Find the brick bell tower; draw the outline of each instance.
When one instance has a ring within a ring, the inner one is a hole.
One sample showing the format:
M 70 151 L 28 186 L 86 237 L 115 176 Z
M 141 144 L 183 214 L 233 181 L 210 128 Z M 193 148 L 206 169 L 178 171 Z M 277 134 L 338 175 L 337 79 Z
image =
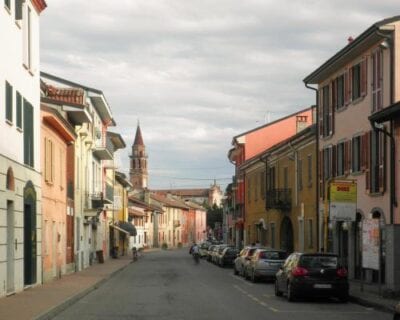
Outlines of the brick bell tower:
M 148 181 L 147 156 L 145 148 L 139 123 L 138 122 L 136 134 L 134 142 L 132 146 L 132 153 L 130 157 L 131 158 L 130 165 L 130 180 L 132 184 L 134 189 L 143 189 L 148 187 Z

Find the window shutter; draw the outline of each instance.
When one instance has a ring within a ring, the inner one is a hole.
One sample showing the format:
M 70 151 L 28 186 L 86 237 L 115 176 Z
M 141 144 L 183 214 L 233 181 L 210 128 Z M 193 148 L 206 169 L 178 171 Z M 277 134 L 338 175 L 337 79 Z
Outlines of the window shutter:
M 352 100 L 353 77 L 353 69 L 351 66 L 348 71 L 348 104 L 350 104 Z
M 371 187 L 371 181 L 370 168 L 371 164 L 370 155 L 370 146 L 371 132 L 367 132 L 364 136 L 365 137 L 364 142 L 365 140 L 365 148 L 364 146 L 365 154 L 365 174 L 366 184 L 365 182 L 366 188 L 366 192 L 369 193 L 370 193 Z
M 385 177 L 386 169 L 385 171 L 386 147 L 386 138 L 384 133 L 380 132 L 379 133 L 379 163 L 378 174 L 379 192 L 383 193 L 385 190 L 386 181 Z
M 335 106 L 334 105 L 335 97 L 334 93 L 335 89 L 335 84 L 333 80 L 329 85 L 329 135 L 333 135 L 334 131 L 334 110 Z
M 362 172 L 364 172 L 366 168 L 366 136 L 365 134 L 360 137 L 360 168 Z
M 5 85 L 6 91 L 5 93 L 6 97 L 6 112 L 5 117 L 6 115 L 6 120 L 12 122 L 13 114 L 13 87 L 6 81 Z
M 318 125 L 319 133 L 319 137 L 322 138 L 323 136 L 323 98 L 322 89 L 319 89 L 318 94 L 318 115 L 319 127 Z
M 383 65 L 382 50 L 380 49 L 378 49 L 377 54 L 377 62 L 376 60 L 377 66 L 377 88 L 376 86 L 377 92 L 377 97 L 376 95 L 377 103 L 377 110 L 381 110 L 383 105 L 382 96 L 382 88 L 383 76 L 382 63 Z
M 345 70 L 344 75 L 344 104 L 346 107 L 349 103 L 349 92 L 348 88 L 349 84 L 349 77 L 348 70 Z
M 331 150 L 332 154 L 331 171 L 332 172 L 331 177 L 333 177 L 333 178 L 337 176 L 337 146 L 335 145 L 333 145 Z
M 319 184 L 319 188 L 320 198 L 324 199 L 324 187 L 323 189 L 324 183 L 324 150 L 320 150 L 319 153 L 319 170 L 318 174 Z
M 348 175 L 349 173 L 349 150 L 348 145 L 349 141 L 345 141 L 343 144 L 343 154 L 344 162 L 343 167 L 344 175 Z
M 15 20 L 22 20 L 22 8 L 23 0 L 15 0 Z
M 366 56 L 362 61 L 361 64 L 361 97 L 365 97 L 367 95 L 368 87 L 368 61 Z

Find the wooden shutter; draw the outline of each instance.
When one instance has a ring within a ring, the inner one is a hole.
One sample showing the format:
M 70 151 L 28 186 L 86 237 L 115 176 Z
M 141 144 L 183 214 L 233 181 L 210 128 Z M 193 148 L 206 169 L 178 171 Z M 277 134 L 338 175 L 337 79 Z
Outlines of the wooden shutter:
M 360 89 L 361 97 L 365 97 L 367 95 L 368 91 L 368 61 L 366 56 L 361 62 L 360 67 L 360 78 L 361 85 Z
M 349 73 L 349 69 L 347 69 L 344 73 L 344 105 L 347 106 L 350 102 L 350 82 Z
M 385 190 L 386 181 L 385 177 L 386 169 L 385 171 L 386 147 L 386 137 L 384 133 L 380 131 L 378 136 L 379 142 L 379 147 L 378 170 L 378 174 L 379 192 L 383 193 Z
M 348 175 L 350 171 L 349 164 L 349 157 L 350 159 L 349 150 L 349 142 L 348 140 L 343 143 L 343 151 L 344 163 L 343 165 L 344 175 Z
M 360 137 L 360 169 L 363 173 L 365 171 L 366 167 L 366 147 L 365 149 L 366 143 L 366 136 L 365 134 L 361 136 Z
M 334 104 L 335 98 L 335 86 L 336 88 L 334 81 L 331 81 L 329 85 L 329 135 L 333 135 L 334 133 L 334 116 L 335 102 Z
M 24 122 L 23 126 L 24 126 L 23 130 L 24 140 L 24 164 L 34 167 L 34 134 L 33 125 L 34 127 L 33 118 L 33 106 L 29 102 L 24 99 L 24 109 L 23 116 Z
M 365 147 L 364 145 L 365 159 L 365 176 L 366 182 L 365 180 L 366 192 L 369 193 L 370 193 L 371 187 L 371 167 L 370 148 L 371 132 L 369 131 L 364 135 Z
M 5 117 L 6 115 L 6 120 L 12 122 L 13 114 L 12 116 L 13 106 L 13 88 L 6 80 L 5 87 L 6 105 L 6 112 Z
M 377 110 L 381 110 L 383 106 L 382 90 L 383 74 L 382 66 L 383 62 L 382 51 L 381 49 L 378 49 L 377 54 L 377 62 L 376 60 L 377 66 L 377 84 L 376 88 L 377 94 L 376 98 L 377 100 Z
M 319 124 L 318 128 L 319 132 L 319 137 L 322 138 L 323 136 L 323 91 L 324 90 L 320 89 L 318 91 L 318 120 Z
M 331 150 L 332 156 L 331 155 L 332 160 L 331 165 L 331 177 L 333 177 L 333 178 L 337 176 L 337 146 L 335 145 L 333 145 Z
M 320 198 L 324 199 L 324 187 L 323 189 L 324 183 L 324 150 L 320 150 L 319 153 L 319 171 L 318 169 L 319 188 Z
M 23 0 L 15 0 L 15 20 L 22 20 L 23 16 L 22 6 L 23 4 Z

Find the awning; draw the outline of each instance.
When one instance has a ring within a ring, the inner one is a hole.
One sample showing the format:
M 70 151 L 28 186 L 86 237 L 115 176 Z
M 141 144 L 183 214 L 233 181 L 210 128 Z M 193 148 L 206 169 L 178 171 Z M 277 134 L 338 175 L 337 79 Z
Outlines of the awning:
M 115 225 L 111 225 L 109 226 L 115 229 L 128 235 L 130 235 L 130 233 Z
M 114 225 L 110 225 L 113 227 L 118 230 L 127 234 L 131 236 L 135 236 L 137 235 L 137 231 L 135 227 L 135 226 L 130 223 L 121 221 L 119 221 L 118 224 Z
M 398 118 L 400 118 L 400 102 L 397 102 L 385 108 L 380 111 L 376 112 L 370 116 L 369 117 L 370 122 L 372 123 L 376 122 L 377 123 L 381 123 Z

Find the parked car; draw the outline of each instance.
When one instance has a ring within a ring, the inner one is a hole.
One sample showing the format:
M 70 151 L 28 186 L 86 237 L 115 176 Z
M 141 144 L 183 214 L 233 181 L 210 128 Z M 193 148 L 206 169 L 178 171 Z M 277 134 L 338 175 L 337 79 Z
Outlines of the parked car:
M 275 276 L 277 272 L 284 262 L 287 257 L 287 253 L 285 251 L 273 249 L 267 249 L 263 248 L 256 250 L 251 258 L 245 268 L 244 273 L 246 279 L 250 279 L 254 282 L 256 282 L 260 279 L 271 279 L 275 280 Z
M 308 254 L 304 253 L 292 253 L 286 260 L 284 264 L 279 270 L 276 275 L 275 286 L 275 296 L 281 296 L 285 292 L 289 301 L 293 301 L 297 298 L 301 296 L 336 297 L 343 302 L 347 302 L 349 297 L 349 286 L 347 274 L 347 270 L 339 265 L 338 255 L 321 253 Z
M 210 243 L 206 242 L 204 242 L 200 244 L 199 249 L 199 253 L 201 258 L 203 258 L 207 256 L 209 245 L 210 247 Z
M 251 257 L 257 248 L 258 247 L 245 247 L 240 253 L 234 262 L 234 274 L 236 275 L 238 274 L 244 276 L 245 265 L 248 263 Z
M 221 244 L 217 246 L 213 253 L 212 257 L 212 261 L 214 264 L 218 264 L 219 259 L 220 255 L 224 249 L 229 245 L 226 244 Z
M 212 254 L 214 249 L 216 246 L 217 245 L 212 245 L 210 246 L 209 246 L 207 250 L 207 254 L 206 257 L 207 261 L 211 261 Z
M 393 316 L 393 320 L 400 320 L 400 303 L 398 303 L 395 307 L 395 311 Z
M 233 247 L 230 246 L 225 248 L 224 249 L 218 259 L 218 264 L 220 267 L 231 266 L 234 264 L 234 260 L 235 260 L 238 254 L 238 250 L 237 250 Z

